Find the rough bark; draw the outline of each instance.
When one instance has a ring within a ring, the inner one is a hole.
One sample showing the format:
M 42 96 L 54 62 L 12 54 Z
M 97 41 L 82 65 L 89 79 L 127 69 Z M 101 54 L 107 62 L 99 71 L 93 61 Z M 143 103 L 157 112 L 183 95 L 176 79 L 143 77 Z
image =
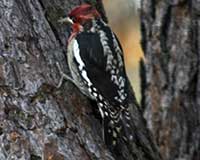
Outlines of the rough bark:
M 132 112 L 133 120 L 134 142 L 126 144 L 122 142 L 118 153 L 109 151 L 102 140 L 100 120 L 95 115 L 93 109 L 95 106 L 91 104 L 87 98 L 81 94 L 75 86 L 67 81 L 58 90 L 55 86 L 59 83 L 60 76 L 55 64 L 58 61 L 65 72 L 69 74 L 66 62 L 66 40 L 69 35 L 69 27 L 56 23 L 59 18 L 66 15 L 69 10 L 76 5 L 80 4 L 83 1 L 77 0 L 8 0 L 10 1 L 0 0 L 0 145 L 0 160 L 19 160 L 29 160 L 27 159 L 38 160 L 42 159 L 49 160 L 81 160 L 98 159 L 107 160 L 118 159 L 131 160 L 135 159 L 142 160 L 159 160 L 160 157 L 147 129 L 141 113 L 136 103 L 134 95 L 130 86 L 130 105 Z M 96 5 L 103 14 L 102 4 Z
M 200 160 L 200 77 L 200 57 L 200 13 L 200 2 L 197 0 L 172 0 L 168 1 L 152 0 L 142 0 L 141 18 L 142 40 L 142 44 L 145 55 L 145 61 L 146 79 L 145 84 L 143 84 L 145 111 L 145 116 L 148 122 L 148 126 L 151 130 L 160 150 L 161 154 L 165 160 Z

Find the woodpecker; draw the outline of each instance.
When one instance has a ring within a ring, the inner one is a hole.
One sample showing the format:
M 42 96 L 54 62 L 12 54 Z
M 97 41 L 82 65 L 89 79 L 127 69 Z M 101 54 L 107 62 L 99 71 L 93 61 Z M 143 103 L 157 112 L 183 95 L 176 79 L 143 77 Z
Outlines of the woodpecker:
M 66 22 L 71 24 L 72 31 L 67 42 L 67 53 L 68 63 L 71 74 L 72 80 L 76 86 L 80 89 L 81 92 L 91 99 L 96 101 L 103 123 L 103 137 L 107 145 L 116 146 L 120 139 L 127 141 L 133 140 L 132 139 L 131 117 L 128 106 L 128 80 L 126 75 L 122 48 L 118 39 L 106 22 L 104 22 L 99 13 L 94 7 L 88 4 L 83 4 L 73 9 L 69 14 L 67 18 L 60 20 L 60 22 Z

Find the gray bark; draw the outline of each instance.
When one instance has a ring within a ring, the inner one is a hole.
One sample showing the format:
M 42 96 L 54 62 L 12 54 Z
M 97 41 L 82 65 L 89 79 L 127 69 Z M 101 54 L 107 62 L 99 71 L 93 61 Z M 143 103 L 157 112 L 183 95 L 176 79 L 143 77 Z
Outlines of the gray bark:
M 143 85 L 143 102 L 145 110 L 144 114 L 148 122 L 148 126 L 152 131 L 154 139 L 158 145 L 163 159 L 168 160 L 196 160 L 200 159 L 200 78 L 200 47 L 199 49 L 200 43 L 200 2 L 197 0 L 172 0 L 170 1 L 142 0 L 141 18 L 142 38 L 142 44 L 146 59 L 145 64 L 146 78 Z
M 159 160 L 160 157 L 147 129 L 141 113 L 136 103 L 134 95 L 130 86 L 130 105 L 132 112 L 133 120 L 134 142 L 126 144 L 122 142 L 118 154 L 109 150 L 102 141 L 100 120 L 94 115 L 93 107 L 87 98 L 81 94 L 75 86 L 67 81 L 58 90 L 55 86 L 58 84 L 60 77 L 58 70 L 55 64 L 59 62 L 65 73 L 69 73 L 66 62 L 66 40 L 69 35 L 68 27 L 57 23 L 58 18 L 66 15 L 72 7 L 81 3 L 81 1 L 75 0 L 8 0 L 10 1 L 0 0 L 0 145 L 0 159 L 3 160 L 26 160 L 30 159 L 35 160 L 43 159 L 47 160 L 81 160 L 98 159 L 107 160 L 118 159 L 131 160 L 135 159 L 142 160 Z M 102 13 L 104 13 L 101 3 L 96 5 Z

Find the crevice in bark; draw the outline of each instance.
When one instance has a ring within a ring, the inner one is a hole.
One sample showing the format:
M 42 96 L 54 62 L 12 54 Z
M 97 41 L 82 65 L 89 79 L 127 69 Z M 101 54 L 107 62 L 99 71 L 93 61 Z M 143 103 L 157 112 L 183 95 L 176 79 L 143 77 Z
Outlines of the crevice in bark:
M 151 11 L 151 16 L 152 20 L 155 20 L 156 16 L 156 0 L 151 0 L 150 4 L 152 5 L 150 5 Z
M 130 95 L 129 100 L 130 109 L 133 116 L 133 130 L 135 138 L 133 141 L 120 143 L 119 157 L 114 154 L 112 155 L 105 145 L 99 132 L 101 127 L 100 122 L 101 122 L 91 110 L 92 106 L 88 102 L 87 98 L 80 94 L 78 90 L 69 83 L 65 83 L 61 88 L 57 89 L 54 86 L 58 78 L 58 72 L 55 66 L 55 61 L 58 59 L 67 69 L 66 61 L 63 57 L 66 53 L 65 42 L 68 36 L 64 34 L 66 30 L 67 26 L 57 26 L 57 20 L 72 8 L 78 4 L 83 3 L 83 0 L 45 0 L 33 1 L 12 0 L 8 1 L 1 1 L 0 6 L 4 11 L 0 25 L 0 45 L 3 44 L 1 49 L 3 53 L 8 54 L 3 58 L 1 58 L 0 71 L 0 79 L 1 83 L 0 94 L 0 122 L 4 123 L 0 127 L 0 143 L 5 145 L 1 145 L 0 150 L 0 156 L 4 160 L 9 156 L 13 156 L 17 159 L 27 159 L 31 157 L 32 159 L 51 158 L 76 160 L 83 159 L 84 156 L 90 159 L 103 159 L 109 157 L 108 159 L 113 160 L 113 155 L 118 159 L 128 160 L 130 159 L 149 160 L 152 156 L 154 160 L 161 160 L 160 156 L 153 143 L 141 114 L 141 108 L 139 108 L 129 82 Z M 100 0 L 99 2 L 99 8 L 106 21 L 106 17 Z
M 41 160 L 43 159 L 39 156 L 32 154 L 31 153 L 30 160 Z
M 165 58 L 162 58 L 167 62 L 163 63 L 165 66 L 166 69 L 166 66 L 170 57 L 169 51 L 167 46 L 168 36 L 169 26 L 171 22 L 171 11 L 172 7 L 169 5 L 167 5 L 166 8 L 165 14 L 163 16 L 161 24 L 162 24 L 161 29 L 160 38 L 161 36 L 161 47 L 162 51 L 165 56 Z
M 42 9 L 43 9 L 45 15 L 45 7 L 42 1 L 43 0 L 38 0 L 39 4 L 40 4 Z
M 58 33 L 56 29 L 52 23 L 48 18 L 49 18 L 48 15 L 49 14 L 45 12 L 47 12 L 45 6 L 46 5 L 44 5 L 42 0 L 38 0 L 38 1 L 40 4 L 44 12 L 44 13 L 46 20 L 48 23 L 51 29 L 54 34 L 55 38 L 56 38 L 60 45 L 60 46 L 64 46 L 62 44 L 62 42 Z M 60 18 L 62 17 L 57 17 Z
M 199 158 L 196 152 L 199 151 L 199 140 L 200 138 L 198 133 L 200 125 L 199 116 L 200 111 L 199 110 L 199 70 L 200 66 L 199 61 L 199 16 L 195 13 L 198 3 L 194 3 L 195 1 L 155 1 L 154 6 L 156 11 L 155 20 L 151 23 L 149 19 L 152 15 L 149 16 L 145 11 L 152 9 L 152 1 L 143 0 L 144 2 L 142 8 L 142 27 L 146 27 L 142 31 L 146 44 L 143 44 L 147 61 L 145 69 L 146 69 L 147 83 L 145 91 L 145 115 L 147 118 L 149 128 L 151 128 L 153 135 L 159 146 L 164 159 L 178 159 L 176 160 L 184 159 L 191 160 L 195 159 L 194 156 Z M 152 33 L 152 36 L 146 35 L 148 33 Z
M 145 24 L 143 21 L 141 21 L 141 28 L 140 26 L 141 34 L 141 38 L 142 36 L 141 41 L 141 46 L 145 55 L 146 51 L 147 45 L 147 34 Z M 142 16 L 140 16 L 141 18 L 142 19 Z
M 145 109 L 145 100 L 146 102 L 145 97 L 146 97 L 145 94 L 145 88 L 147 88 L 146 76 L 146 72 L 144 60 L 142 58 L 140 61 L 140 80 L 141 78 L 140 82 L 141 88 L 140 86 L 141 90 L 141 104 L 140 102 L 142 110 L 142 115 Z

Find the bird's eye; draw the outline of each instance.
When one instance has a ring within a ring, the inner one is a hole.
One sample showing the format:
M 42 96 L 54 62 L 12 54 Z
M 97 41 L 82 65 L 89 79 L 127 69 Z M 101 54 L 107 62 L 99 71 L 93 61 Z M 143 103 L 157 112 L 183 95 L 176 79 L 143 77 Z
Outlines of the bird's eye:
M 69 18 L 74 22 L 75 22 L 75 17 L 70 16 Z

